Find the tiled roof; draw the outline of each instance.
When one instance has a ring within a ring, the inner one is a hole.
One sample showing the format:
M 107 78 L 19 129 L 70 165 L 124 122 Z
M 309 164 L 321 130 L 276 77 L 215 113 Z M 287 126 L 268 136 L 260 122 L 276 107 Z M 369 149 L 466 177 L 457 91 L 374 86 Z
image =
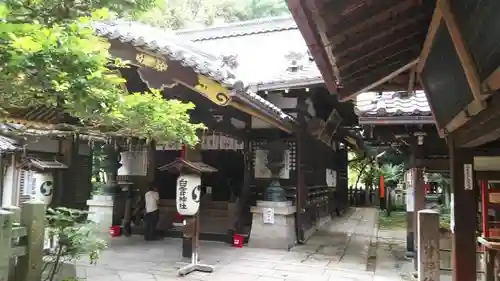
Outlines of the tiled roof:
M 177 34 L 192 41 L 197 41 L 208 40 L 240 36 L 287 30 L 297 30 L 297 26 L 295 22 L 289 15 L 285 16 L 264 18 L 246 21 L 238 22 L 203 28 L 190 29 L 186 29 L 178 31 Z
M 3 152 L 13 152 L 22 150 L 22 147 L 17 144 L 19 143 L 15 140 L 11 138 L 9 138 L 5 136 L 0 135 L 0 153 Z
M 314 61 L 309 60 L 308 48 L 292 17 L 288 16 L 285 17 L 276 17 L 230 24 L 202 29 L 182 30 L 176 33 L 182 38 L 194 41 L 207 50 L 221 52 L 227 55 L 231 54 L 237 56 L 238 66 L 234 71 L 237 77 L 260 90 L 297 87 L 323 83 L 322 77 Z M 290 62 L 286 57 L 291 52 L 302 54 L 300 62 L 302 68 L 294 72 L 288 69 Z
M 384 92 L 381 94 L 374 92 L 369 92 L 363 93 L 357 96 L 355 111 L 358 116 L 376 117 L 395 116 L 431 116 L 432 114 L 425 93 L 422 91 L 416 91 L 416 93 L 408 97 L 402 97 L 400 92 Z
M 228 85 L 232 84 L 234 76 L 230 68 L 224 65 L 222 58 L 210 53 L 208 53 L 188 40 L 181 39 L 173 33 L 171 31 L 153 27 L 137 22 L 118 20 L 107 22 L 94 22 L 92 25 L 98 35 L 110 39 L 116 39 L 122 42 L 131 44 L 144 49 L 173 60 L 180 61 L 183 65 L 191 68 L 200 74 L 206 75 L 215 81 Z
M 183 65 L 193 68 L 197 73 L 205 75 L 216 81 L 221 83 L 228 87 L 232 87 L 236 81 L 235 75 L 229 67 L 224 65 L 223 59 L 222 55 L 213 55 L 221 53 L 216 51 L 213 53 L 207 52 L 204 47 L 197 43 L 191 42 L 178 36 L 170 31 L 153 27 L 140 23 L 139 22 L 121 21 L 103 22 L 96 22 L 92 24 L 98 35 L 110 39 L 116 39 L 150 51 L 177 61 L 181 61 Z M 240 93 L 241 97 L 260 104 L 282 119 L 290 119 L 292 118 L 274 105 L 251 91 L 244 91 Z M 237 76 L 237 80 L 247 81 Z

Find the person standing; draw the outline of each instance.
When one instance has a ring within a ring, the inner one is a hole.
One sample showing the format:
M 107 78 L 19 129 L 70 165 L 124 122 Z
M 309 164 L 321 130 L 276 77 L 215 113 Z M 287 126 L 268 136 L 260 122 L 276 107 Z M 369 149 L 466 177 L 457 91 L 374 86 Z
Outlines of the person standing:
M 158 206 L 159 194 L 156 187 L 152 186 L 149 191 L 145 193 L 145 217 L 144 219 L 145 223 L 145 227 L 144 238 L 148 241 L 157 239 L 156 234 L 156 228 L 159 218 L 159 211 Z

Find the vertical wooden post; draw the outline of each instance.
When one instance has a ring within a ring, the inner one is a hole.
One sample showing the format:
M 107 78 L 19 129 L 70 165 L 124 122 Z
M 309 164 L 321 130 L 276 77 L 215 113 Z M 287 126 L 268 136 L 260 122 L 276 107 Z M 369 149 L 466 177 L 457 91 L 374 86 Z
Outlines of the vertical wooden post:
M 239 197 L 237 201 L 235 210 L 233 226 L 236 233 L 243 233 L 244 227 L 244 216 L 246 208 L 249 206 L 252 192 L 251 185 L 252 158 L 251 141 L 249 136 L 251 129 L 251 118 L 245 122 L 245 133 L 246 135 L 244 141 L 243 153 L 244 165 L 243 182 L 241 191 Z M 232 236 L 231 238 L 231 244 L 232 242 Z
M 424 184 L 423 169 L 419 168 L 414 168 L 412 173 L 412 177 L 414 189 L 414 214 L 413 219 L 414 243 L 414 247 L 417 251 L 419 246 L 418 241 L 418 226 L 419 228 L 418 221 L 418 211 L 425 209 L 425 197 Z M 414 263 L 415 269 L 417 269 L 418 261 L 417 259 L 414 259 Z
M 452 206 L 452 230 L 453 234 L 452 243 L 452 266 L 453 270 L 452 275 L 454 281 L 467 281 L 476 280 L 476 264 L 475 260 L 477 247 L 476 238 L 477 209 L 475 209 L 475 198 L 473 190 L 475 184 L 473 179 L 470 174 L 466 175 L 466 171 L 473 170 L 473 156 L 470 151 L 456 147 L 454 139 L 449 136 L 448 141 L 450 160 L 451 184 L 453 192 Z
M 422 210 L 418 212 L 418 223 L 419 227 L 418 236 L 418 245 L 420 245 L 418 251 L 418 281 L 440 281 L 440 259 L 439 255 L 440 251 L 439 242 L 440 238 L 439 227 L 439 213 L 432 210 Z
M 22 244 L 26 245 L 26 255 L 19 257 L 16 268 L 16 275 L 18 280 L 29 281 L 39 281 L 41 277 L 43 266 L 42 253 L 44 241 L 44 236 L 46 221 L 45 222 L 46 207 L 43 202 L 32 200 L 30 200 L 21 204 L 21 224 L 27 228 L 28 235 L 20 240 Z
M 409 183 L 406 189 L 406 221 L 407 225 L 406 238 L 406 245 L 407 255 L 413 257 L 415 253 L 414 242 L 414 228 L 413 224 L 414 208 L 414 185 L 413 176 L 414 170 L 411 168 L 406 171 L 406 182 Z
M 9 276 L 10 260 L 11 255 L 12 237 L 11 239 L 12 231 L 12 217 L 13 215 L 10 211 L 0 210 L 0 271 L 0 280 L 4 281 L 8 280 Z

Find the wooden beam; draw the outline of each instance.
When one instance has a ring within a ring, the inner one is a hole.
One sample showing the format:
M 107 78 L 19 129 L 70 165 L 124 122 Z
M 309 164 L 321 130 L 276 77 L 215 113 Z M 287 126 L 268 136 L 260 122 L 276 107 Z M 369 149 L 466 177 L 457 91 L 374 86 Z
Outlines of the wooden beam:
M 490 75 L 483 83 L 482 88 L 485 89 L 490 92 L 500 89 L 500 67 L 499 67 L 492 73 Z
M 373 1 L 374 3 L 369 7 L 363 7 L 353 10 L 356 11 L 347 16 L 335 17 L 328 15 L 328 18 L 335 20 L 341 19 L 343 21 L 336 23 L 330 23 L 331 29 L 336 34 L 330 34 L 330 39 L 334 45 L 338 39 L 351 34 L 360 32 L 367 26 L 375 25 L 388 20 L 395 14 L 403 12 L 417 6 L 418 2 L 417 0 L 408 0 L 404 1 L 398 0 L 394 1 Z M 331 11 L 331 9 L 323 8 L 322 11 Z
M 409 32 L 421 29 L 422 19 L 424 19 L 424 14 L 412 10 L 406 13 L 399 14 L 380 25 L 374 25 L 367 29 L 359 33 L 351 35 L 341 42 L 337 43 L 334 47 L 334 51 L 337 57 L 341 57 L 350 51 L 359 49 L 365 45 L 369 44 L 372 45 L 380 45 L 387 40 L 389 41 L 388 37 L 392 38 L 394 37 L 398 38 L 405 35 Z
M 341 101 L 345 102 L 346 101 L 351 99 L 355 97 L 361 93 L 369 91 L 376 87 L 377 87 L 406 71 L 418 63 L 419 59 L 418 58 L 411 61 L 407 64 L 406 64 L 382 78 L 371 84 L 357 91 L 352 94 L 341 97 Z
M 427 100 L 433 116 L 435 121 L 436 127 L 438 134 L 441 138 L 444 138 L 446 134 L 445 133 L 440 124 L 436 121 L 435 116 L 435 111 L 433 105 L 429 96 L 429 90 L 428 92 L 425 88 L 425 84 L 424 84 L 420 75 L 420 73 L 418 73 L 418 65 L 416 65 L 417 72 L 416 74 L 420 85 L 424 90 L 424 92 L 426 95 Z
M 327 57 L 332 67 L 333 74 L 335 77 L 339 77 L 339 71 L 338 67 L 334 62 L 337 60 L 333 54 L 332 49 L 333 47 L 328 36 L 325 34 L 328 29 L 328 24 L 324 20 L 324 19 L 320 14 L 319 2 L 322 2 L 319 0 L 310 0 L 308 1 L 303 1 L 311 13 L 313 18 L 314 18 L 317 29 L 316 29 L 318 34 Z
M 409 72 L 408 87 L 408 95 L 414 94 L 413 93 L 415 85 L 416 67 L 417 66 L 412 66 Z
M 442 19 L 442 15 L 440 10 L 436 5 L 433 15 L 427 34 L 420 56 L 420 60 L 417 67 L 417 73 L 421 73 L 425 65 L 426 61 L 431 49 L 437 31 Z
M 477 66 L 472 57 L 466 45 L 461 32 L 457 23 L 455 16 L 452 12 L 449 0 L 438 0 L 437 5 L 441 11 L 442 16 L 445 22 L 461 64 L 475 100 L 480 101 L 484 100 L 487 97 L 485 95 L 481 95 L 481 85 L 477 69 Z
M 444 159 L 446 158 L 440 159 L 432 159 L 426 158 L 428 159 L 416 159 L 416 167 L 420 168 L 424 168 L 427 171 L 449 171 L 450 163 L 449 159 Z
M 498 171 L 475 171 L 475 176 L 476 180 L 489 180 L 500 181 L 500 172 Z
M 365 50 L 363 49 L 358 52 L 352 53 L 346 56 L 342 57 L 336 56 L 337 65 L 340 70 L 344 70 L 357 63 L 361 64 L 369 58 L 375 56 L 384 54 L 382 55 L 386 56 L 395 53 L 402 50 L 408 49 L 408 45 L 409 46 L 413 45 L 409 41 L 421 33 L 418 31 L 414 31 L 400 37 L 396 37 L 391 40 L 388 40 L 388 43 L 381 45 L 377 45 L 371 46 L 371 50 Z
M 337 92 L 337 85 L 338 79 L 333 72 L 333 67 L 328 59 L 326 52 L 321 43 L 321 38 L 317 35 L 315 24 L 311 16 L 311 12 L 303 5 L 305 1 L 297 0 L 288 0 L 287 3 L 293 17 L 298 26 L 301 33 L 311 53 L 315 59 L 315 61 L 323 77 L 328 90 L 333 93 Z
M 481 101 L 480 102 L 476 101 L 473 101 L 463 110 L 454 117 L 449 123 L 445 125 L 445 134 L 452 132 L 466 123 L 471 119 L 471 116 L 475 116 L 485 108 L 485 103 Z
M 352 71 L 347 73 L 343 78 L 343 84 L 346 85 L 353 84 L 353 81 L 359 81 L 355 83 L 359 86 L 364 86 L 366 82 L 364 83 L 359 82 L 364 80 L 359 80 L 364 77 L 369 77 L 374 80 L 377 77 L 371 74 L 376 73 L 379 68 L 384 68 L 389 65 L 397 65 L 398 63 L 405 62 L 409 61 L 416 56 L 416 52 L 419 48 L 417 46 L 413 46 L 396 52 L 391 54 L 386 57 L 383 57 L 377 60 L 374 58 L 366 63 L 365 65 L 361 65 L 356 68 L 352 67 L 349 69 Z
M 452 133 L 455 137 L 457 144 L 462 147 L 473 147 L 482 145 L 495 140 L 500 136 L 500 96 L 496 95 L 492 95 L 488 103 L 488 107 L 477 115 L 469 122 Z

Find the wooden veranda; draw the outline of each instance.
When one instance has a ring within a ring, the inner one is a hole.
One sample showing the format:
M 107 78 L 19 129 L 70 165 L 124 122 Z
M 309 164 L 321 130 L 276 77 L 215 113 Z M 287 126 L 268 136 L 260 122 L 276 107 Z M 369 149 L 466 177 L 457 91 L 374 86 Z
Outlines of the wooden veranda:
M 470 261 L 470 257 L 475 255 L 477 247 L 477 232 L 482 230 L 482 236 L 488 237 L 488 226 L 479 227 L 478 212 L 480 182 L 498 179 L 500 167 L 498 162 L 500 129 L 500 99 L 497 92 L 500 86 L 500 38 L 491 34 L 498 34 L 500 23 L 500 2 L 495 0 L 472 1 L 464 0 L 403 0 L 370 1 L 350 0 L 341 1 L 321 0 L 307 1 L 289 0 L 288 5 L 302 33 L 330 91 L 337 93 L 340 100 L 346 101 L 363 92 L 371 91 L 376 87 L 407 92 L 410 97 L 418 87 L 424 90 L 437 128 L 436 134 L 444 140 L 444 152 L 448 154 L 449 160 L 432 169 L 449 170 L 451 177 L 454 211 L 452 217 L 453 223 L 453 281 L 476 281 L 476 263 Z M 428 161 L 432 153 L 422 144 L 431 140 L 427 137 L 409 134 L 404 140 L 412 150 L 413 181 L 415 188 L 415 213 L 423 207 L 422 170 L 437 165 L 437 161 Z M 472 174 L 465 173 L 472 169 Z M 488 274 L 486 278 L 494 278 Z

